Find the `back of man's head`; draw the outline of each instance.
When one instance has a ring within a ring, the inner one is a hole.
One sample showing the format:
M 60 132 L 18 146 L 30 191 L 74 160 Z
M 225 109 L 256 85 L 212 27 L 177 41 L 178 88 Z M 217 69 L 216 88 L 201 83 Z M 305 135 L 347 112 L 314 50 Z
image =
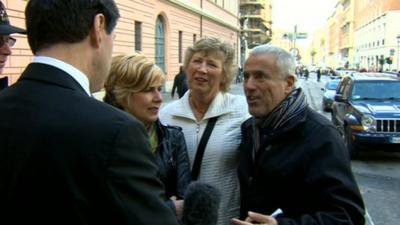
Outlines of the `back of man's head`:
M 88 35 L 93 25 L 94 17 L 98 14 L 103 14 L 106 20 L 106 28 L 108 33 L 111 33 L 115 27 L 119 16 L 118 8 L 113 0 L 30 0 L 26 7 L 25 14 L 28 39 L 29 44 L 33 53 L 36 54 L 36 52 L 55 44 L 60 43 L 77 43 L 85 39 Z

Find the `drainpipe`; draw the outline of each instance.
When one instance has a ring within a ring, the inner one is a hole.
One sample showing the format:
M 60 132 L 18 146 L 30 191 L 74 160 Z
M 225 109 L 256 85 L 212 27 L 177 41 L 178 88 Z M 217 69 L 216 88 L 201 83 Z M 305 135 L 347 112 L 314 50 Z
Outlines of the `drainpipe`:
M 203 28 L 202 30 L 203 22 L 203 17 L 204 16 L 200 15 L 200 38 L 202 38 L 203 34 Z M 203 0 L 201 0 L 200 3 L 200 7 L 203 12 Z

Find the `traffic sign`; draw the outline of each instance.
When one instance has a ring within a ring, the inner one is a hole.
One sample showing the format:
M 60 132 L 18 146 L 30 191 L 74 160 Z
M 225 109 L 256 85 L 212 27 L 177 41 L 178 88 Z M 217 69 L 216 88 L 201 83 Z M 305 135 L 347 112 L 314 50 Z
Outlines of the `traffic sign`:
M 308 35 L 306 35 L 308 34 L 304 32 L 300 32 L 296 34 L 296 39 L 306 39 Z

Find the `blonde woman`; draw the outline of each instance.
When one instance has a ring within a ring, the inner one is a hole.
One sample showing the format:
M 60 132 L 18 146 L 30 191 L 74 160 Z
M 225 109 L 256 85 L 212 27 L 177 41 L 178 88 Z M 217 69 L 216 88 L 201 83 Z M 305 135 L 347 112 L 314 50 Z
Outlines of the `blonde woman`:
M 199 181 L 208 183 L 219 189 L 222 195 L 218 215 L 218 225 L 226 225 L 231 224 L 231 218 L 239 216 L 239 184 L 237 176 L 237 168 L 239 160 L 239 153 L 238 148 L 241 138 L 240 125 L 249 117 L 246 100 L 243 96 L 233 95 L 228 93 L 233 78 L 235 74 L 234 59 L 234 50 L 231 45 L 216 38 L 208 37 L 200 40 L 186 50 L 184 63 L 189 89 L 182 98 L 165 106 L 160 113 L 160 118 L 163 123 L 182 127 L 187 144 L 191 165 L 195 164 L 199 143 L 209 122 L 214 118 L 218 117 L 204 150 L 204 154 L 202 158 L 198 177 Z M 193 172 L 197 167 L 191 167 Z
M 158 114 L 163 99 L 161 93 L 161 88 L 164 81 L 164 75 L 161 69 L 143 55 L 135 53 L 136 54 L 114 56 L 109 76 L 105 84 L 106 93 L 104 101 L 131 114 L 143 123 L 147 130 L 150 140 L 151 149 L 155 157 L 160 170 L 159 177 L 164 184 L 167 198 L 166 202 L 170 208 L 174 211 L 179 219 L 182 217 L 183 204 L 182 200 L 186 189 L 190 181 L 190 171 L 188 154 L 187 153 L 185 140 L 181 128 L 173 126 L 165 126 L 161 124 L 158 118 Z

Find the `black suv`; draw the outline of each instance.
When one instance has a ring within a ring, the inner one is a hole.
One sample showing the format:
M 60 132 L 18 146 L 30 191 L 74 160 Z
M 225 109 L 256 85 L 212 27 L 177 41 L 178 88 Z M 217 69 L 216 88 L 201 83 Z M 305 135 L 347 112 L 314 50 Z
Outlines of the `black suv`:
M 347 147 L 351 156 L 354 157 L 363 149 L 369 149 L 400 150 L 400 79 L 395 76 L 379 73 L 353 73 L 351 76 L 347 76 L 342 79 L 336 91 L 335 100 L 332 106 L 332 122 L 336 125 L 343 136 Z

